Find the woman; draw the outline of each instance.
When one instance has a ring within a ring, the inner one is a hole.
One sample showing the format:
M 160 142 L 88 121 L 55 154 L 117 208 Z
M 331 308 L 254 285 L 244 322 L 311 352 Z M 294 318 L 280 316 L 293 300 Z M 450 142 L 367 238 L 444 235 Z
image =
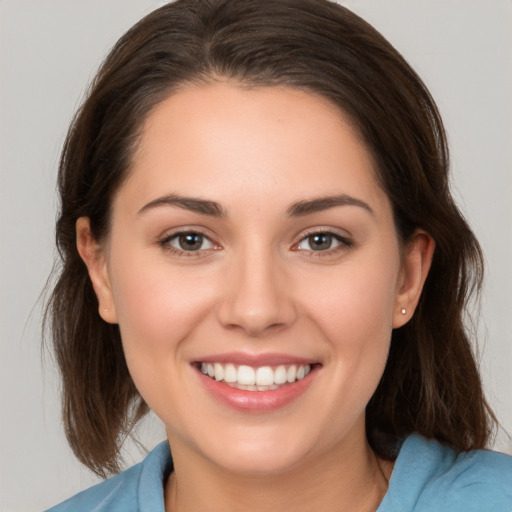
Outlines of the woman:
M 448 155 L 442 123 L 433 100 L 417 76 L 390 45 L 369 25 L 337 4 L 315 0 L 181 0 L 158 9 L 133 27 L 109 54 L 71 128 L 62 156 L 59 179 L 62 206 L 56 234 L 64 265 L 49 306 L 54 344 L 64 383 L 64 417 L 69 443 L 83 464 L 104 477 L 118 471 L 120 443 L 150 407 L 165 423 L 168 440 L 150 453 L 142 463 L 51 510 L 149 510 L 153 511 L 306 510 L 338 511 L 509 510 L 512 506 L 512 460 L 485 450 L 492 428 L 492 415 L 486 403 L 462 318 L 468 297 L 481 280 L 482 257 L 477 241 L 453 202 L 448 187 Z

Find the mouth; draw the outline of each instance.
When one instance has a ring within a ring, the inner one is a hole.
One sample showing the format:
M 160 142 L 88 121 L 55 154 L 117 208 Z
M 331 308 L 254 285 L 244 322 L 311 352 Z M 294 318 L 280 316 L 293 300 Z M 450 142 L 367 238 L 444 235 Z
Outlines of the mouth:
M 304 395 L 317 379 L 323 365 L 320 362 L 286 354 L 271 353 L 257 355 L 238 352 L 232 352 L 203 357 L 191 362 L 200 382 L 209 395 L 213 397 L 217 403 L 223 404 L 239 412 L 255 414 L 277 411 L 286 406 L 290 405 Z
M 313 364 L 283 364 L 276 366 L 261 366 L 237 365 L 233 363 L 211 362 L 200 362 L 195 364 L 202 374 L 217 382 L 221 382 L 232 388 L 244 391 L 261 392 L 278 390 L 283 387 L 288 386 L 304 379 L 317 365 Z

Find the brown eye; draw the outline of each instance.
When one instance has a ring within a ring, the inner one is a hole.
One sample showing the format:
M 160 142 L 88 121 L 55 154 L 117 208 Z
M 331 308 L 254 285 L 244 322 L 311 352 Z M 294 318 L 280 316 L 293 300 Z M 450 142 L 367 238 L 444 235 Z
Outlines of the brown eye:
M 216 248 L 215 244 L 206 236 L 198 232 L 188 231 L 190 232 L 182 232 L 176 233 L 171 236 L 167 237 L 160 242 L 160 245 L 177 253 L 190 253 L 203 251 Z
M 296 249 L 297 250 L 309 252 L 316 252 L 318 253 L 325 252 L 330 254 L 338 249 L 350 248 L 353 244 L 350 240 L 335 233 L 321 231 L 312 233 L 306 236 L 297 244 Z
M 328 233 L 316 233 L 307 237 L 307 239 L 310 249 L 314 251 L 319 251 L 326 250 L 331 248 L 333 243 L 333 236 Z
M 181 234 L 177 237 L 177 241 L 180 249 L 186 251 L 196 251 L 202 248 L 203 244 L 203 235 L 196 233 L 185 233 Z

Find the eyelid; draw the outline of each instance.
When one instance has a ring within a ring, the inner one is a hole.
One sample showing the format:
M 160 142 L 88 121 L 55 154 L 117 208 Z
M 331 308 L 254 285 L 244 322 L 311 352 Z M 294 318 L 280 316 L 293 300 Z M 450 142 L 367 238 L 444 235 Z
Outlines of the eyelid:
M 211 235 L 207 234 L 207 230 L 201 227 L 193 226 L 181 226 L 166 231 L 156 239 L 157 244 L 165 250 L 178 255 L 199 257 L 204 256 L 211 252 L 222 249 L 221 245 L 217 243 Z M 350 234 L 342 234 L 339 229 L 328 227 L 317 226 L 317 227 L 307 229 L 297 236 L 297 240 L 291 247 L 292 251 L 307 253 L 312 257 L 319 257 L 332 255 L 341 251 L 350 249 L 354 244 Z M 195 234 L 199 235 L 209 242 L 210 247 L 193 250 L 184 250 L 171 244 L 170 242 L 182 235 Z M 334 247 L 323 250 L 317 250 L 300 248 L 299 245 L 309 237 L 316 234 L 330 235 L 337 242 Z
M 174 246 L 171 242 L 177 241 L 179 242 L 182 236 L 192 235 L 196 235 L 200 237 L 203 244 L 205 243 L 211 247 L 209 247 L 198 249 L 195 251 L 183 251 L 186 252 L 198 252 L 201 250 L 206 250 L 214 247 L 214 242 L 207 236 L 200 233 L 187 231 L 185 232 L 179 232 L 167 238 L 167 243 L 171 244 L 174 247 L 179 250 L 184 250 L 179 247 Z
M 342 234 L 336 229 L 319 226 L 317 227 L 311 228 L 301 233 L 298 238 L 298 241 L 293 244 L 292 250 L 308 253 L 315 257 L 319 257 L 331 255 L 340 251 L 350 249 L 354 244 L 349 234 Z M 298 247 L 299 245 L 309 237 L 316 234 L 329 235 L 339 243 L 334 246 L 324 250 L 302 249 Z
M 218 250 L 222 247 L 215 241 L 211 235 L 207 234 L 205 229 L 194 226 L 180 226 L 180 227 L 165 231 L 164 233 L 157 238 L 157 244 L 165 250 L 171 253 L 179 256 L 194 257 L 198 257 L 205 256 L 213 250 Z M 193 251 L 187 251 L 173 245 L 170 242 L 185 234 L 196 234 L 201 236 L 204 240 L 208 240 L 212 246 L 204 249 L 203 248 Z

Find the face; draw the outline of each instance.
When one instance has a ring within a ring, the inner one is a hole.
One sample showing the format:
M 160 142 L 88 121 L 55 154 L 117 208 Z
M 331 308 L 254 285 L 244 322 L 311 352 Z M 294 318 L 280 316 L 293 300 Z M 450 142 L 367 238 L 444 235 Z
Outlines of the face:
M 100 302 L 100 313 L 106 321 L 119 323 L 128 367 L 140 394 L 166 425 L 172 449 L 230 470 L 250 473 L 282 471 L 308 461 L 347 452 L 364 442 L 364 412 L 385 368 L 392 329 L 407 321 L 400 309 L 411 305 L 410 279 L 397 238 L 389 199 L 377 183 L 372 158 L 357 134 L 333 105 L 311 94 L 284 88 L 243 89 L 227 83 L 185 89 L 166 99 L 148 117 L 130 175 L 114 197 L 110 235 L 99 257 L 89 267 Z

